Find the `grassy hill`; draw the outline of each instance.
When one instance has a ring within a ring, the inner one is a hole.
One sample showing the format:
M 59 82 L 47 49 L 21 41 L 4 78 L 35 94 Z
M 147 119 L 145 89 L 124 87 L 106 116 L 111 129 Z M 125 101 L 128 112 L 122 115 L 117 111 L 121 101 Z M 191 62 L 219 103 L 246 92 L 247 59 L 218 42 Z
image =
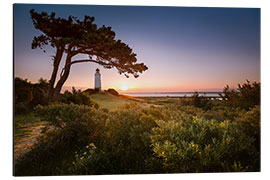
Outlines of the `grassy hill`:
M 148 105 L 143 99 L 135 98 L 127 96 L 120 95 L 116 96 L 111 94 L 107 92 L 99 92 L 101 93 L 97 93 L 90 95 L 92 99 L 98 103 L 103 107 L 101 108 L 106 108 L 110 110 L 113 110 L 117 108 L 118 107 L 122 106 L 127 103 L 139 103 L 146 106 Z

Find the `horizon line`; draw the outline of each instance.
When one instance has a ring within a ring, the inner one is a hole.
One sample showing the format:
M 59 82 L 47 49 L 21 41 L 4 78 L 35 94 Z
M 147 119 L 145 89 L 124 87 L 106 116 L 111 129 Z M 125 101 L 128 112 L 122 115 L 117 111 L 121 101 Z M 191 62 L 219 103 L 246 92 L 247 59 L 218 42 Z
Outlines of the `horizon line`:
M 224 91 L 170 91 L 172 92 L 168 91 L 159 91 L 161 92 L 155 91 L 149 91 L 145 92 L 124 92 L 121 94 L 192 94 L 197 92 L 198 93 L 203 93 L 212 94 L 221 93 Z
M 114 89 L 123 94 L 123 93 L 130 94 L 136 94 L 145 93 L 143 94 L 152 93 L 156 93 L 160 94 L 164 93 L 192 93 L 196 92 L 201 93 L 219 93 L 223 91 L 223 88 L 211 88 L 203 90 L 204 89 L 198 90 L 172 90 L 174 91 L 166 90 L 159 90 L 161 91 L 156 90 L 150 91 L 152 90 L 128 90 L 124 91 L 120 89 L 109 87 L 110 88 L 102 89 L 104 91 L 110 89 Z M 62 90 L 60 91 L 70 90 L 74 87 L 77 90 L 83 90 L 90 89 L 94 89 L 94 88 L 74 86 L 63 86 Z M 233 89 L 237 89 L 235 88 L 230 88 Z M 214 90 L 211 90 L 212 89 Z

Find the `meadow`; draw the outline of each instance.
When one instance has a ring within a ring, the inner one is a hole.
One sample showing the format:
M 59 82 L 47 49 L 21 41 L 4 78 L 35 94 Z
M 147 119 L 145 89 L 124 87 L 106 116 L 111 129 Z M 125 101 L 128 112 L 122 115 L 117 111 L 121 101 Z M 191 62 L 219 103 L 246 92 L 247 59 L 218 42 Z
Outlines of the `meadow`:
M 208 98 L 199 96 L 195 93 L 191 98 L 170 98 L 166 97 L 152 98 L 136 98 L 113 94 L 109 92 L 89 93 L 75 90 L 63 93 L 60 102 L 47 105 L 37 104 L 24 113 L 15 113 L 15 152 L 24 151 L 15 159 L 14 168 L 15 176 L 68 175 L 121 174 L 183 173 L 228 172 L 255 172 L 260 171 L 260 84 L 247 82 L 234 91 L 225 87 L 221 99 L 212 100 Z M 29 138 L 35 139 L 30 146 L 24 150 L 16 147 L 22 140 Z M 38 130 L 40 135 L 32 137 L 32 133 Z

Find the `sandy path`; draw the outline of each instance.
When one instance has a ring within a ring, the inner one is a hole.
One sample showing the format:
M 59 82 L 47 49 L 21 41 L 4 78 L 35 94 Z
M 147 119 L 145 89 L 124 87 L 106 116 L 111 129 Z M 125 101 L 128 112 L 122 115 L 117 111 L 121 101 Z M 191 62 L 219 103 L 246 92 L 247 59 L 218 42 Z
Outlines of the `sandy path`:
M 33 123 L 28 124 L 26 127 L 27 128 L 32 130 L 32 131 L 29 136 L 25 137 L 23 137 L 17 141 L 14 145 L 14 163 L 20 157 L 22 157 L 25 153 L 29 151 L 33 145 L 37 142 L 37 138 L 40 136 L 42 129 L 43 128 L 44 128 L 46 123 L 44 122 L 41 123 L 40 122 L 38 126 L 33 126 Z

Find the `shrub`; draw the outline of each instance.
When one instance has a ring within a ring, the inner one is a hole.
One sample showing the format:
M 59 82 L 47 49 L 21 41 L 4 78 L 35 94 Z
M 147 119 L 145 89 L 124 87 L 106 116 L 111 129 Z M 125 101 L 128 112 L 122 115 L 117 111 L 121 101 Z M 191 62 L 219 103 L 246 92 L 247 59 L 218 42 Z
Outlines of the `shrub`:
M 183 112 L 188 115 L 193 116 L 201 116 L 204 112 L 202 109 L 194 106 L 180 106 L 174 111 L 178 111 L 176 110 Z M 174 109 L 171 109 L 172 112 Z
M 19 102 L 21 103 L 16 103 L 14 107 L 15 113 L 16 115 L 23 114 L 24 114 L 30 111 L 30 109 L 27 103 Z
M 235 121 L 238 117 L 245 113 L 246 111 L 238 107 L 237 108 L 233 107 L 223 106 L 219 105 L 212 108 L 212 109 L 202 113 L 203 114 L 202 116 L 207 119 L 209 120 L 214 119 L 220 122 L 227 120 L 231 121 Z
M 209 98 L 203 96 L 199 96 L 199 93 L 198 92 L 194 92 L 194 94 L 190 97 L 185 97 L 180 99 L 180 104 L 186 106 L 194 106 L 198 108 L 201 108 L 205 110 L 208 110 L 212 108 L 212 106 L 211 102 Z
M 72 92 L 66 91 L 61 96 L 61 101 L 62 103 L 71 104 L 71 103 L 76 104 L 82 105 L 95 106 L 97 108 L 99 108 L 99 105 L 93 100 L 92 99 L 89 94 L 85 92 L 81 92 L 81 90 L 76 90 L 73 86 L 72 88 Z
M 223 92 L 223 96 L 221 93 L 220 95 L 223 100 L 224 104 L 228 106 L 234 107 L 238 107 L 248 110 L 256 105 L 260 105 L 260 83 L 255 82 L 251 83 L 247 79 L 247 82 L 242 85 L 238 84 L 238 88 L 236 90 L 230 89 L 228 85 L 224 88 Z
M 32 108 L 39 104 L 42 105 L 46 105 L 48 104 L 48 100 L 46 95 L 48 88 L 49 84 L 46 79 L 40 78 L 38 81 L 38 83 L 32 84 L 31 83 L 33 97 L 32 102 L 31 100 L 30 104 Z
M 38 144 L 16 164 L 15 170 L 17 175 L 51 175 L 110 174 L 165 173 L 204 172 L 258 171 L 260 167 L 260 152 L 256 147 L 256 138 L 259 134 L 259 116 L 260 108 L 256 106 L 248 112 L 243 112 L 232 120 L 226 120 L 233 115 L 224 113 L 230 109 L 223 108 L 218 120 L 212 116 L 205 119 L 206 114 L 203 109 L 192 106 L 176 106 L 150 107 L 144 108 L 136 104 L 127 104 L 113 111 L 82 105 L 68 104 L 53 104 L 48 106 L 37 106 L 36 111 L 44 121 L 48 121 L 52 127 L 44 136 L 39 139 Z M 220 107 L 213 110 L 218 111 Z
M 146 170 L 145 165 L 145 161 L 149 156 L 151 157 L 153 153 L 149 147 L 150 145 L 150 137 L 149 137 L 151 129 L 156 126 L 155 120 L 153 116 L 149 113 L 144 113 L 142 108 L 140 106 L 133 104 L 127 104 L 116 111 L 110 112 L 109 117 L 106 123 L 106 135 L 102 144 L 104 144 L 102 149 L 107 155 L 107 160 L 108 168 L 112 168 L 105 171 L 114 174 L 129 173 L 141 173 Z
M 153 112 L 134 104 L 127 104 L 115 111 L 109 112 L 108 117 L 106 121 L 104 133 L 100 136 L 99 141 L 94 144 L 96 148 L 89 151 L 89 149 L 84 149 L 78 154 L 74 154 L 81 158 L 77 158 L 71 171 L 78 174 L 116 174 L 153 173 L 155 168 L 149 162 L 154 162 L 155 159 L 151 159 L 153 156 L 153 151 L 149 147 L 151 143 L 150 134 L 151 129 L 156 126 L 155 119 L 150 113 Z
M 260 150 L 260 126 L 261 128 L 260 119 L 260 106 L 255 106 L 245 113 L 241 114 L 236 120 L 236 121 L 239 125 L 239 126 L 245 133 L 254 138 L 255 138 L 255 145 L 257 148 L 259 152 Z
M 50 104 L 52 105 L 44 106 L 38 106 L 35 108 L 35 112 L 41 117 L 41 120 L 49 122 L 50 124 L 56 128 L 59 128 L 63 130 L 67 129 L 76 131 L 80 133 L 86 128 L 91 128 L 95 126 L 95 119 L 94 119 L 97 113 L 96 109 L 92 107 L 83 105 L 67 104 Z M 88 130 L 89 132 L 92 130 Z
M 85 93 L 90 94 L 88 95 L 94 94 L 99 92 L 99 89 L 89 89 L 91 88 L 84 90 L 83 93 Z
M 119 94 L 115 89 L 111 89 L 111 88 L 106 91 L 107 92 L 113 95 L 118 96 Z
M 36 105 L 40 104 L 41 105 L 45 105 L 49 102 L 47 102 L 46 93 L 48 86 L 48 82 L 45 80 L 41 78 L 39 79 L 38 83 L 34 83 L 34 84 L 30 82 L 29 83 L 27 79 L 24 80 L 20 78 L 16 77 L 14 81 L 15 87 L 15 94 L 14 98 L 15 102 L 15 114 L 20 114 L 28 112 L 33 109 Z
M 50 130 L 38 140 L 38 143 L 34 146 L 32 150 L 16 163 L 15 168 L 15 175 L 64 175 L 69 173 L 68 169 L 71 163 L 74 160 L 73 153 L 79 150 L 90 142 L 97 142 L 104 132 L 104 127 L 107 117 L 107 113 L 101 109 L 101 111 L 89 106 L 70 104 L 52 104 L 48 106 L 36 106 L 35 111 L 41 118 L 41 120 L 49 122 Z
M 16 77 L 14 81 L 16 82 L 14 82 L 15 88 L 15 95 L 14 100 L 15 98 L 15 103 L 29 103 L 33 98 L 33 97 L 31 89 L 31 83 L 27 81 L 27 79 L 24 80 L 20 78 Z
M 48 132 L 39 139 L 37 144 L 28 152 L 15 163 L 15 176 L 39 176 L 58 175 L 62 174 L 64 167 L 65 162 L 69 162 L 75 148 L 74 143 L 71 143 L 70 139 L 66 138 L 64 132 L 58 129 L 54 130 Z
M 188 172 L 220 172 L 243 171 L 259 171 L 258 163 L 259 159 L 259 153 L 253 145 L 254 138 L 249 137 L 242 131 L 238 130 L 237 124 L 229 121 L 222 122 L 218 122 L 214 120 L 206 120 L 199 118 L 195 118 L 187 123 L 182 123 L 185 121 L 171 121 L 167 122 L 161 121 L 157 121 L 159 127 L 153 129 L 153 132 L 151 137 L 153 150 L 154 150 L 156 157 L 162 160 L 163 165 L 167 172 L 181 173 Z

